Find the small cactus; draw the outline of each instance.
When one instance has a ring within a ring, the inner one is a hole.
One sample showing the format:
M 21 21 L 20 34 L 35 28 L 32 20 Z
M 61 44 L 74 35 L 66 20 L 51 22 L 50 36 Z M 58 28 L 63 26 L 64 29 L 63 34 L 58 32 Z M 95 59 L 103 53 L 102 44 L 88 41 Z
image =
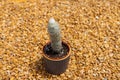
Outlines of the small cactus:
M 58 53 L 60 53 L 62 49 L 62 44 L 61 37 L 59 24 L 53 19 L 55 18 L 50 18 L 48 25 L 48 31 L 50 38 L 51 42 L 51 46 L 53 50 L 54 51 Z

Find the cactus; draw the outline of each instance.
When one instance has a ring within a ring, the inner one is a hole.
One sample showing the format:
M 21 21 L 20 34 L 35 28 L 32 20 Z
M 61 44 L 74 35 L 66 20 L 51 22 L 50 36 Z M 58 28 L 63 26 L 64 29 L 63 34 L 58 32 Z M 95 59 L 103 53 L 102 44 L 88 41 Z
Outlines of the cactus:
M 58 53 L 60 53 L 62 49 L 62 44 L 61 37 L 59 24 L 53 19 L 55 18 L 50 18 L 48 25 L 48 31 L 50 38 L 51 42 L 51 46 L 53 50 L 54 51 Z

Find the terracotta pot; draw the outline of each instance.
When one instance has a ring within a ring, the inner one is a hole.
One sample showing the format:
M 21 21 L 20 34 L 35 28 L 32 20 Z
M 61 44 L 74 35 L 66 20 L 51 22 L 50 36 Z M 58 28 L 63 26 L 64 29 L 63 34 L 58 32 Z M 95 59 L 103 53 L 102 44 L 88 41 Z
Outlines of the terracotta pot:
M 69 45 L 64 42 L 62 42 L 62 45 L 66 46 L 68 50 L 67 52 L 67 56 L 66 54 L 65 56 L 61 58 L 57 58 L 49 57 L 48 56 L 45 52 L 45 47 L 48 45 L 50 45 L 50 42 L 46 44 L 43 48 L 43 59 L 45 70 L 49 73 L 56 75 L 58 75 L 65 72 L 68 66 L 69 61 L 70 57 L 70 47 L 68 46 Z

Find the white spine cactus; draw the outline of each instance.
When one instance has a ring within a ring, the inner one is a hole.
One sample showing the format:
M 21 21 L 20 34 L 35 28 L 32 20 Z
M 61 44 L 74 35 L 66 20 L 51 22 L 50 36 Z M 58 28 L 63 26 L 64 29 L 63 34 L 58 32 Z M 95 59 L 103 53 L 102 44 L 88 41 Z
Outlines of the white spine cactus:
M 50 18 L 48 25 L 48 31 L 50 38 L 51 42 L 51 46 L 53 50 L 54 51 L 58 53 L 60 53 L 60 52 L 62 48 L 62 44 L 61 37 L 59 24 L 53 19 L 55 18 Z

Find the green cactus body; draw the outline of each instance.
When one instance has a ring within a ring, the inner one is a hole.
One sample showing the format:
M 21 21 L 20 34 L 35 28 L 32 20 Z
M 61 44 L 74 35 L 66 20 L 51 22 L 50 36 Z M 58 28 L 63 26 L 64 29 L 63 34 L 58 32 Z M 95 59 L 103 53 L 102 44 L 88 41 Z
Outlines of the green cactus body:
M 62 49 L 62 44 L 61 37 L 59 24 L 53 19 L 55 18 L 50 18 L 48 25 L 48 31 L 50 38 L 51 42 L 51 46 L 53 50 L 54 51 L 58 53 L 60 53 Z

